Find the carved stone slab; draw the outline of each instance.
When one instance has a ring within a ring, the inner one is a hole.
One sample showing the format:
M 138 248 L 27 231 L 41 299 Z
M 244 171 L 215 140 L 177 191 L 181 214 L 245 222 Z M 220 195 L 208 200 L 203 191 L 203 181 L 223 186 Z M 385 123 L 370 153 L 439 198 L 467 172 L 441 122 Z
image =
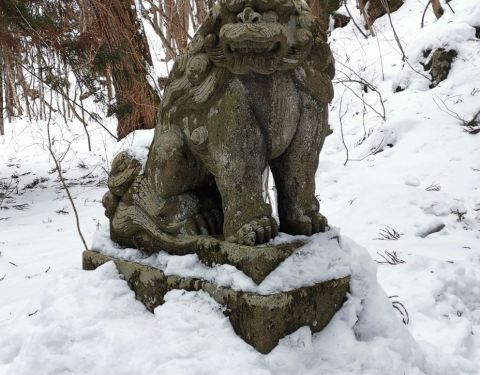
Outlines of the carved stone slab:
M 256 284 L 260 284 L 274 269 L 297 249 L 305 244 L 307 241 L 298 240 L 294 242 L 278 245 L 246 246 L 223 241 L 210 237 L 204 237 L 199 243 L 197 253 L 199 260 L 208 265 L 219 264 L 229 264 L 244 272 L 247 276 L 251 277 Z
M 218 303 L 226 307 L 225 312 L 237 334 L 261 353 L 268 353 L 276 346 L 281 338 L 295 331 L 302 326 L 308 325 L 313 332 L 317 332 L 324 328 L 336 312 L 342 305 L 348 290 L 350 278 L 346 277 L 303 287 L 293 290 L 266 295 L 239 291 L 219 286 L 207 281 L 193 278 L 167 275 L 157 268 L 108 256 L 92 251 L 84 251 L 83 256 L 83 269 L 92 270 L 109 261 L 113 261 L 140 301 L 151 311 L 164 302 L 164 297 L 167 292 L 174 289 L 181 289 L 189 291 L 203 291 L 207 293 Z

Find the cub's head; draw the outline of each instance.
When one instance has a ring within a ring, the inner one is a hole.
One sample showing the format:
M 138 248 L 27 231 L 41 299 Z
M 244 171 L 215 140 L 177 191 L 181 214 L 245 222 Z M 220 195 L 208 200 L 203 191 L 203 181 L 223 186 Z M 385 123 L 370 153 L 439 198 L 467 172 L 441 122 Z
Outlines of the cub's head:
M 214 65 L 226 69 L 235 74 L 242 74 L 251 71 L 262 74 L 270 74 L 276 71 L 293 69 L 303 62 L 310 52 L 316 38 L 312 34 L 312 29 L 315 19 L 311 14 L 309 8 L 303 0 L 219 0 L 212 9 L 201 30 L 203 35 L 205 52 Z

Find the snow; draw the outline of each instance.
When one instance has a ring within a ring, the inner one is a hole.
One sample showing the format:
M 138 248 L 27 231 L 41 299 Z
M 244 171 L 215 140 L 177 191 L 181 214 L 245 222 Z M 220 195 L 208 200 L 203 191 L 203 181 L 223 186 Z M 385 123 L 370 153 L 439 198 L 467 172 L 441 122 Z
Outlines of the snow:
M 404 63 L 386 16 L 375 22 L 376 37 L 363 38 L 352 24 L 332 32 L 331 43 L 337 61 L 336 96 L 332 103 L 330 121 L 334 133 L 327 138 L 317 173 L 317 187 L 322 209 L 332 226 L 341 230 L 341 248 L 353 276 L 352 289 L 347 302 L 323 331 L 313 335 L 304 327 L 283 339 L 269 355 L 261 355 L 236 336 L 220 306 L 204 293 L 172 291 L 152 315 L 143 308 L 110 262 L 92 272 L 81 271 L 82 244 L 77 235 L 73 213 L 48 156 L 45 123 L 20 120 L 6 126 L 6 136 L 0 139 L 0 182 L 18 185 L 0 206 L 0 374 L 217 374 L 480 374 L 480 136 L 465 133 L 458 118 L 448 114 L 442 103 L 467 121 L 480 109 L 480 48 L 472 26 L 479 26 L 480 2 L 476 0 L 452 0 L 440 21 L 428 10 L 423 30 L 419 26 L 426 1 L 409 0 L 391 17 L 410 64 Z M 63 126 L 60 119 L 53 126 L 56 154 L 63 157 L 62 164 L 79 212 L 81 228 L 89 244 L 106 221 L 100 201 L 106 189 L 105 180 L 114 152 L 125 148 L 143 158 L 152 132 L 136 133 L 117 145 L 104 131 L 93 123 L 88 127 L 94 151 L 88 152 L 84 128 L 76 122 Z M 203 277 L 241 289 L 273 290 L 295 284 L 291 271 L 296 261 L 288 260 L 259 286 L 231 267 L 219 266 Z M 425 48 L 454 48 L 458 53 L 448 78 L 432 89 L 421 64 Z M 166 273 L 189 269 L 204 272 L 195 256 L 168 259 Z M 385 107 L 385 121 L 378 94 L 371 90 L 362 94 L 357 83 L 341 82 L 347 78 L 367 80 L 379 90 Z M 388 251 L 405 262 L 397 264 L 373 263 Z M 400 302 L 409 313 L 409 325 L 402 324 L 402 317 L 391 302 Z M 346 164 L 339 119 L 342 115 L 343 131 L 350 159 Z M 399 235 L 386 239 L 381 235 L 393 230 Z M 352 89 L 372 107 L 366 106 L 347 87 Z M 356 12 L 354 2 L 349 0 L 349 10 Z M 443 224 L 442 230 L 422 236 Z M 328 238 L 319 234 L 313 242 Z M 405 91 L 394 92 L 399 84 Z M 113 130 L 115 123 L 106 123 Z
M 167 276 L 173 275 L 196 278 L 212 282 L 219 286 L 228 287 L 238 291 L 253 292 L 261 294 L 269 294 L 287 291 L 354 274 L 353 267 L 361 258 L 365 258 L 365 250 L 347 242 L 341 237 L 338 229 L 332 228 L 327 232 L 312 236 L 306 244 L 298 249 L 265 278 L 258 286 L 247 275 L 230 265 L 217 265 L 209 267 L 200 262 L 196 254 L 181 256 L 170 255 L 163 251 L 148 257 L 144 256 L 141 252 L 135 249 L 121 249 L 109 239 L 108 225 L 102 230 L 95 234 L 91 248 L 103 254 L 151 266 L 162 270 Z
M 448 364 L 447 357 L 433 363 L 428 360 L 429 353 L 422 350 L 396 316 L 387 297 L 375 281 L 375 266 L 367 257 L 357 263 L 349 299 L 325 330 L 313 336 L 306 326 L 287 337 L 268 355 L 261 355 L 236 336 L 221 308 L 204 292 L 171 291 L 167 294 L 164 305 L 157 308 L 154 314 L 148 313 L 119 276 L 113 263 L 109 262 L 93 272 L 70 270 L 54 278 L 39 302 L 37 315 L 19 317 L 17 324 L 6 328 L 0 340 L 0 359 L 13 358 L 6 373 L 19 374 L 30 374 L 32 369 L 41 374 L 76 373 L 106 374 L 153 373 L 183 374 L 290 374 L 296 370 L 303 374 L 315 374 L 319 371 L 331 374 L 358 371 L 365 373 L 404 373 L 438 373 L 439 368 L 446 369 L 469 370 L 468 364 L 454 361 Z M 24 342 L 20 337 L 29 337 Z
M 133 132 L 129 134 L 118 143 L 114 153 L 117 154 L 122 151 L 127 152 L 131 156 L 139 161 L 142 167 L 142 173 L 147 160 L 149 148 L 152 142 L 154 133 L 154 129 L 148 129 L 144 130 L 140 130 Z
M 439 232 L 445 227 L 445 223 L 441 220 L 437 219 L 433 219 L 425 224 L 426 225 L 419 226 L 419 228 L 417 232 L 416 233 L 417 236 L 424 238 L 433 233 L 435 233 Z

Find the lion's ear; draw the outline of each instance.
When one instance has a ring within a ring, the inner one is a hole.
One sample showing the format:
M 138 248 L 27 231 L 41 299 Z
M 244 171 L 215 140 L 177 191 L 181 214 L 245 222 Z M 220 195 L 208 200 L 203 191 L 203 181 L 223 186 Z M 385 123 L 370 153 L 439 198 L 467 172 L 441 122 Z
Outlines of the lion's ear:
M 309 25 L 309 29 L 312 34 L 314 43 L 310 57 L 315 60 L 318 65 L 317 67 L 320 71 L 325 72 L 333 79 L 335 74 L 334 59 L 330 48 L 328 42 L 327 34 L 324 28 L 320 19 L 316 17 Z
M 335 73 L 335 65 L 333 55 L 327 40 L 326 34 L 323 30 L 319 21 L 316 19 L 309 24 L 309 29 L 312 33 L 314 42 L 310 53 L 303 63 L 293 71 L 293 75 L 294 79 L 304 91 L 321 103 L 329 103 L 333 98 L 334 93 L 333 86 L 331 81 L 334 77 Z
M 326 71 L 320 71 L 316 68 L 314 59 L 307 59 L 304 63 L 295 69 L 292 74 L 295 81 L 301 89 L 320 103 L 323 104 L 329 104 L 333 98 L 334 92 L 332 82 L 329 73 Z
M 329 45 L 327 42 L 322 42 L 320 43 L 315 43 L 309 56 L 306 61 L 311 60 L 315 68 L 320 72 L 327 74 L 331 81 L 335 75 L 335 61 Z

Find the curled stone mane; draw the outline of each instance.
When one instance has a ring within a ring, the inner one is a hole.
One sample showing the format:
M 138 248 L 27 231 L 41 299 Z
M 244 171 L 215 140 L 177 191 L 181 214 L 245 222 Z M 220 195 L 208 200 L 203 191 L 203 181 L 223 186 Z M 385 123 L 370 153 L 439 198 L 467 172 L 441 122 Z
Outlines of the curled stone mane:
M 195 109 L 209 106 L 225 84 L 229 82 L 235 75 L 253 72 L 260 74 L 271 74 L 277 71 L 288 71 L 302 90 L 322 104 L 330 102 L 333 97 L 332 79 L 334 74 L 334 60 L 324 32 L 318 19 L 312 15 L 307 4 L 301 0 L 252 0 L 248 3 L 242 0 L 220 0 L 211 9 L 205 21 L 195 35 L 185 54 L 177 57 L 164 93 L 164 98 L 159 110 L 157 125 L 164 129 L 168 127 L 178 107 Z M 259 18 L 258 22 L 243 22 L 242 17 Z M 253 6 L 260 13 L 250 10 L 249 4 Z

